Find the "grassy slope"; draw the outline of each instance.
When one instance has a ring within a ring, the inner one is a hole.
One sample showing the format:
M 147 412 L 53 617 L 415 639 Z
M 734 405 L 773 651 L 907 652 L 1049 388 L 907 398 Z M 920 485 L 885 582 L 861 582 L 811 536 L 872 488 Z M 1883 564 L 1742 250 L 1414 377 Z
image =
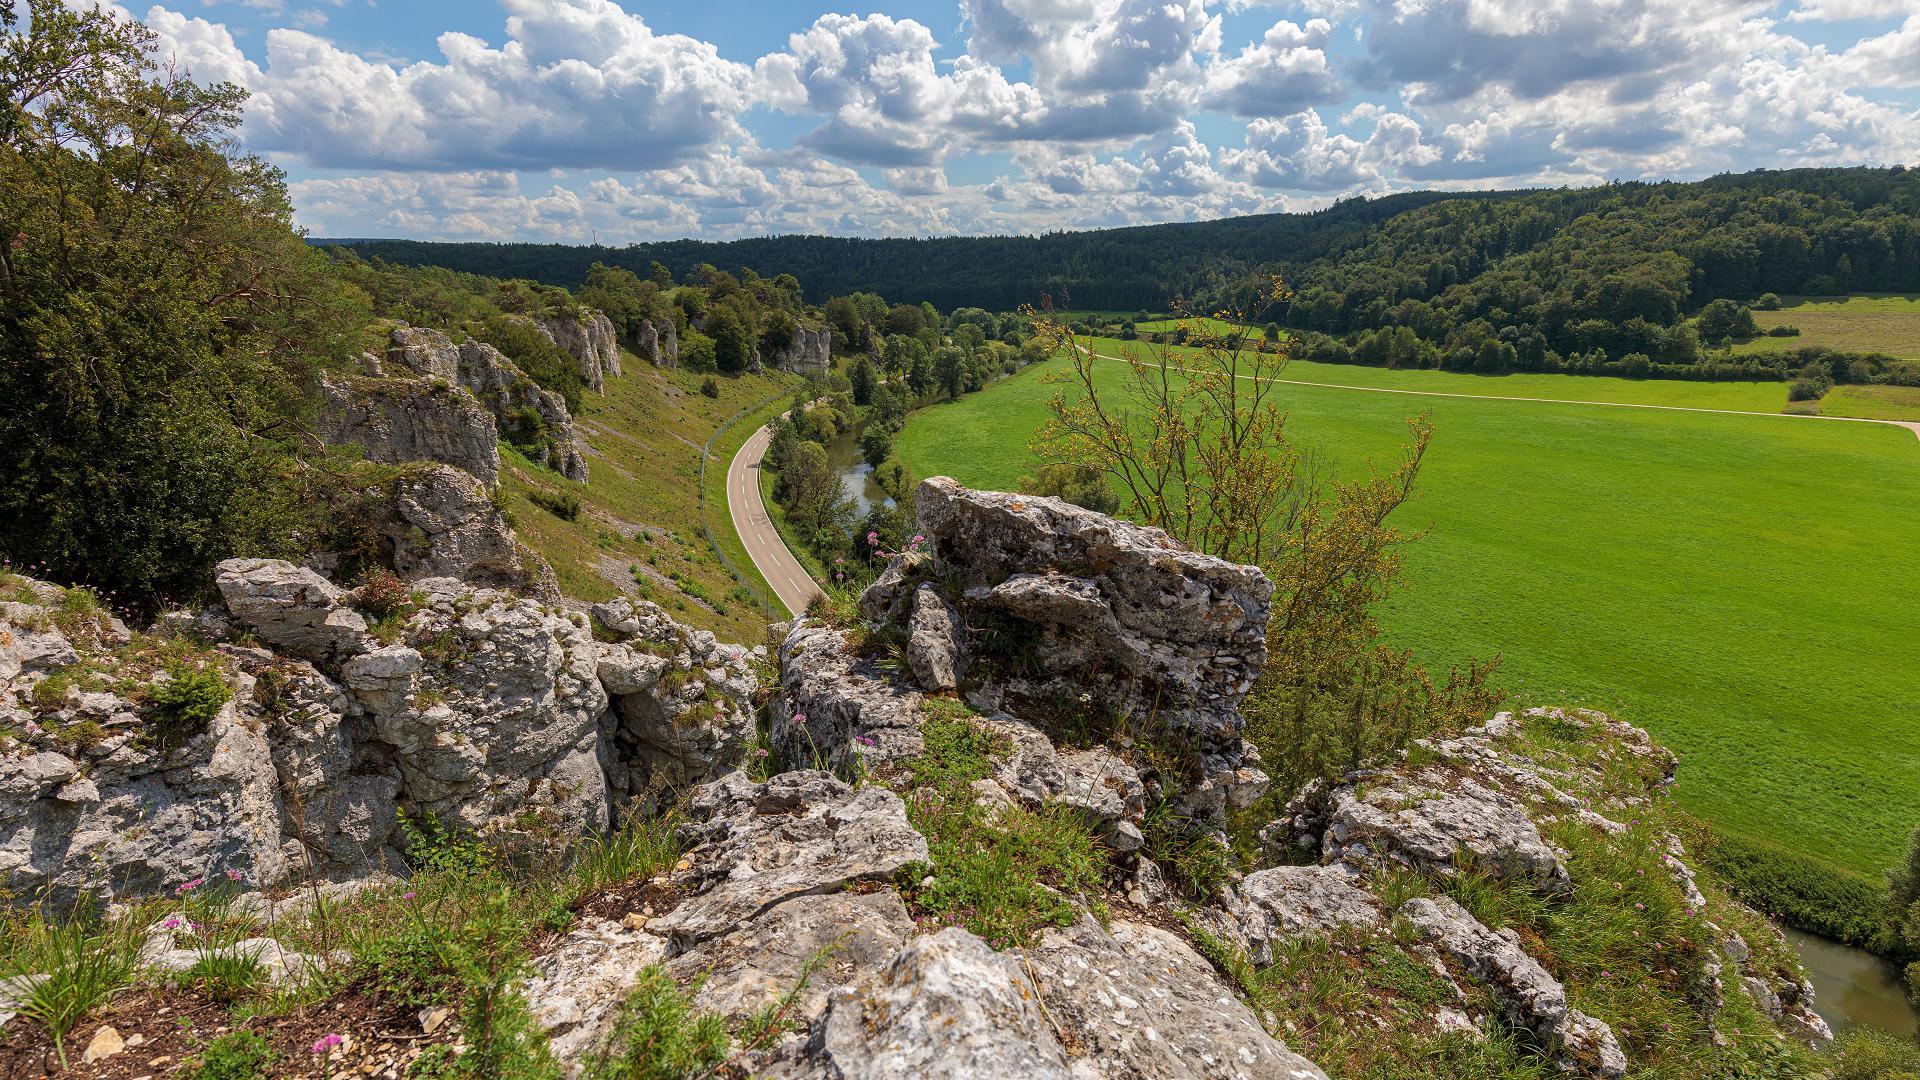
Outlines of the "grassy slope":
M 1887 420 L 1920 421 L 1920 388 L 1888 385 L 1838 385 L 1818 402 L 1821 415 L 1856 417 Z
M 1906 556 L 1920 541 L 1920 450 L 1909 432 L 1867 425 L 1568 405 L 1405 397 L 1291 386 L 1282 394 L 1295 434 L 1348 476 L 1388 461 L 1403 440 L 1407 415 L 1431 408 L 1438 428 L 1418 495 L 1402 522 L 1428 535 L 1407 549 L 1407 586 L 1385 613 L 1396 638 L 1436 664 L 1504 652 L 1503 682 L 1529 701 L 1583 701 L 1647 726 L 1690 759 L 1680 774 L 1680 800 L 1725 830 L 1774 839 L 1802 853 L 1877 875 L 1920 817 L 1920 695 L 1911 679 L 1912 593 Z M 916 416 L 895 445 L 919 476 L 949 474 L 971 484 L 1006 488 L 1030 467 L 1025 447 L 1044 414 L 1042 372 L 1062 368 L 1059 360 Z M 1562 377 L 1567 396 L 1724 393 L 1727 405 L 1752 388 Z M 1338 368 L 1341 382 L 1363 374 L 1452 389 L 1464 376 Z
M 587 394 L 580 419 L 591 449 L 588 484 L 583 488 L 518 458 L 509 457 L 502 487 L 522 538 L 552 563 L 565 594 L 595 601 L 628 591 L 652 599 L 692 625 L 711 629 L 729 640 L 760 642 L 767 618 L 751 594 L 742 590 L 701 534 L 697 483 L 699 450 L 716 428 L 735 412 L 798 383 L 794 377 L 780 374 L 719 378 L 720 398 L 709 399 L 697 391 L 706 376 L 675 369 L 659 370 L 629 354 L 624 375 L 609 379 L 605 395 Z M 743 421 L 715 446 L 708 487 L 723 496 L 726 461 L 757 425 Z M 581 494 L 584 505 L 577 521 L 565 521 L 527 499 L 535 488 Z M 739 547 L 722 500 L 710 520 L 724 547 L 760 589 L 766 588 Z M 641 566 L 643 581 L 636 585 L 631 566 Z
M 1735 355 L 1785 351 L 1807 345 L 1823 345 L 1849 350 L 1878 352 L 1902 358 L 1920 358 L 1920 295 L 1870 294 L 1843 298 L 1787 298 L 1781 310 L 1753 312 L 1756 324 L 1763 330 L 1782 325 L 1798 326 L 1802 332 L 1799 337 L 1776 338 L 1763 337 L 1734 345 Z

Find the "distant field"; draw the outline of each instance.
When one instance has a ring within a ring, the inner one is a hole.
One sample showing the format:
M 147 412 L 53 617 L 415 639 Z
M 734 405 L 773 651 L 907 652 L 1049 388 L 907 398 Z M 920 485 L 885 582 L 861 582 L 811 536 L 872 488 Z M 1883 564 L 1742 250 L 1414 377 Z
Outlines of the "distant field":
M 1883 385 L 1838 385 L 1819 402 L 1821 415 L 1856 417 L 1885 420 L 1920 421 L 1920 388 Z
M 1733 346 L 1736 356 L 1785 351 L 1805 345 L 1824 345 L 1848 350 L 1878 352 L 1900 358 L 1920 358 L 1920 294 L 1872 294 L 1840 298 L 1787 298 L 1782 310 L 1753 312 L 1755 321 L 1762 330 L 1781 325 L 1796 325 L 1803 332 L 1797 337 L 1763 337 Z
M 1502 681 L 1526 702 L 1583 701 L 1647 726 L 1685 756 L 1677 791 L 1684 805 L 1729 832 L 1767 839 L 1815 859 L 1877 877 L 1920 818 L 1920 684 L 1912 678 L 1915 600 L 1909 555 L 1920 543 L 1920 443 L 1902 429 L 1788 418 L 1377 394 L 1310 385 L 1282 391 L 1292 433 L 1347 477 L 1392 460 L 1411 414 L 1430 409 L 1438 427 L 1415 502 L 1403 511 L 1405 528 L 1427 534 L 1407 549 L 1406 586 L 1384 612 L 1394 637 L 1436 665 L 1503 653 Z M 896 446 L 919 475 L 950 474 L 969 484 L 1009 488 L 1030 465 L 1025 446 L 1045 415 L 1042 373 L 1065 367 L 1058 360 L 912 418 Z M 1777 411 L 1785 396 L 1780 384 L 1701 384 L 1552 376 L 1491 377 L 1295 364 L 1287 374 L 1305 381 Z
M 1787 386 L 1780 381 L 1704 382 L 1520 373 L 1492 375 L 1424 370 L 1407 370 L 1295 360 L 1288 363 L 1281 377 L 1295 381 L 1423 392 L 1510 397 L 1528 397 L 1776 413 L 1786 404 Z M 1139 343 L 1095 337 L 1092 347 L 1103 355 L 1120 356 L 1147 348 Z M 1175 355 L 1194 355 L 1196 351 L 1175 347 Z

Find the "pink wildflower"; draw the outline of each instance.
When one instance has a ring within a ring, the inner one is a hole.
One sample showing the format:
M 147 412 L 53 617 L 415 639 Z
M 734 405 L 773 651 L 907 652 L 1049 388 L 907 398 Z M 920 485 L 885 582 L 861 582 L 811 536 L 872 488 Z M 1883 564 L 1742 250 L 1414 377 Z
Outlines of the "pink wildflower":
M 176 887 L 176 895 L 183 896 L 193 891 L 204 884 L 204 878 L 197 877 L 182 883 Z
M 225 871 L 225 875 L 230 881 L 237 882 L 241 881 L 243 876 L 240 871 L 233 869 L 229 869 Z
M 412 900 L 416 897 L 416 893 L 412 891 L 404 892 L 402 899 L 405 900 Z
M 344 1041 L 344 1037 L 336 1033 L 328 1033 L 315 1041 L 310 1048 L 311 1052 L 317 1055 L 324 1055 L 333 1049 L 342 1045 Z
M 792 715 L 791 722 L 794 726 L 805 727 L 808 718 L 804 712 L 796 712 Z

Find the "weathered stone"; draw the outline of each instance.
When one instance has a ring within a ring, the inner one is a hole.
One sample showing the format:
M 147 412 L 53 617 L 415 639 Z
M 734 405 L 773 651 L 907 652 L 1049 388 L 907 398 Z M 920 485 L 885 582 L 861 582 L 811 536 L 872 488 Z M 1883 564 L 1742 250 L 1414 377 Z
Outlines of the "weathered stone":
M 965 628 L 958 611 L 940 597 L 931 585 L 922 584 L 915 594 L 913 610 L 908 623 L 908 639 L 905 649 L 906 660 L 922 688 L 928 691 L 939 693 L 957 690 L 966 668 L 968 653 Z
M 1437 769 L 1422 769 L 1409 775 L 1393 774 L 1385 782 L 1371 781 L 1360 795 L 1350 786 L 1332 791 L 1323 849 L 1327 858 L 1357 862 L 1384 857 L 1443 873 L 1452 873 L 1461 858 L 1499 878 L 1525 881 L 1549 892 L 1561 893 L 1570 889 L 1569 873 L 1522 806 L 1509 797 L 1474 780 Z
M 738 771 L 696 790 L 689 805 L 690 820 L 681 833 L 690 846 L 685 870 L 677 872 L 672 882 L 691 895 L 648 929 L 669 937 L 676 953 L 734 930 L 777 904 L 804 895 L 834 891 L 858 881 L 885 880 L 907 864 L 928 859 L 927 843 L 908 823 L 900 797 L 879 786 L 854 789 L 824 772 L 804 771 L 777 775 L 757 785 Z
M 603 312 L 583 308 L 571 314 L 555 313 L 539 316 L 532 321 L 540 332 L 575 360 L 585 383 L 594 392 L 603 392 L 605 375 L 620 375 L 620 353 L 611 321 Z
M 642 322 L 636 334 L 636 352 L 654 366 L 671 368 L 678 366 L 678 343 L 677 324 L 671 319 L 666 319 L 657 325 L 650 321 Z
M 520 544 L 490 495 L 472 476 L 445 466 L 431 466 L 409 472 L 398 479 L 391 511 L 379 528 L 390 544 L 392 569 L 408 581 L 437 577 L 455 578 L 475 586 L 521 591 L 547 601 L 557 601 L 560 595 L 551 567 Z
M 1262 965 L 1272 962 L 1271 944 L 1278 939 L 1308 935 L 1323 935 L 1345 927 L 1377 928 L 1385 924 L 1384 915 L 1374 897 L 1361 886 L 1354 872 L 1342 864 L 1327 866 L 1282 866 L 1251 873 L 1238 884 L 1233 907 L 1256 963 Z
M 651 602 L 619 599 L 593 607 L 594 618 L 618 641 L 595 643 L 596 669 L 613 707 L 604 748 L 610 785 L 617 801 L 632 798 L 649 804 L 656 795 L 677 793 L 713 778 L 737 763 L 753 731 L 753 700 L 758 684 L 746 649 L 717 641 L 712 633 L 684 627 Z
M 489 486 L 497 483 L 499 462 L 495 417 L 469 393 L 452 383 L 434 379 L 372 379 L 323 373 L 318 379 L 323 399 L 322 417 L 315 431 L 327 443 L 359 445 L 369 461 L 392 463 L 434 460 L 462 470 Z
M 634 988 L 642 970 L 665 959 L 667 944 L 663 938 L 610 920 L 598 920 L 571 931 L 559 944 L 533 962 L 531 975 L 522 989 L 534 1020 L 548 1036 L 554 1054 L 576 1077 L 602 1048 L 610 1034 L 615 1014 Z
M 814 1080 L 888 1080 L 910 1077 L 932 1080 L 1069 1080 L 1077 1075 L 1038 1004 L 1036 990 L 1014 955 L 997 953 L 965 930 L 951 928 L 911 941 L 876 978 L 835 991 L 823 1020 L 816 1026 L 805 1048 L 769 1065 L 767 1076 Z
M 1216 974 L 1210 964 L 1174 935 L 1157 927 L 1116 921 L 1110 931 L 1086 916 L 1072 927 L 1044 931 L 1037 945 L 1024 954 L 1047 1014 L 1076 1048 L 1074 1076 L 1155 1078 L 1166 1080 L 1326 1080 L 1325 1073 L 1269 1035 L 1256 1016 Z
M 888 680 L 880 669 L 856 659 L 843 632 L 797 620 L 779 648 L 783 695 L 774 708 L 770 736 L 789 762 L 836 770 L 850 768 L 857 757 L 875 763 L 904 760 L 920 754 L 924 746 L 919 729 L 921 696 Z
M 1116 850 L 1131 851 L 1140 847 L 1141 835 L 1138 828 L 1145 815 L 1145 789 L 1137 771 L 1111 752 L 1099 747 L 1062 752 L 1039 729 L 1010 717 L 998 716 L 978 721 L 983 729 L 1005 740 L 1006 751 L 996 763 L 995 780 L 1005 791 L 1033 805 L 1061 804 L 1083 811 Z
M 800 373 L 823 372 L 831 368 L 831 331 L 826 327 L 816 328 L 797 326 L 792 341 L 786 349 L 774 352 L 767 362 L 778 369 Z
M 667 970 L 681 979 L 705 976 L 693 1005 L 739 1023 L 798 988 L 799 992 L 788 1004 L 788 1017 L 808 1027 L 821 1015 L 834 988 L 870 978 L 889 963 L 913 934 L 913 922 L 897 892 L 883 891 L 800 896 L 779 904 L 752 922 L 674 959 Z
M 538 417 L 546 446 L 545 463 L 569 479 L 584 482 L 588 474 L 585 458 L 568 409 L 560 395 L 540 387 L 494 347 L 473 341 L 457 346 L 441 331 L 402 327 L 392 332 L 387 359 L 391 364 L 422 374 L 432 374 L 463 387 L 493 412 L 503 433 L 519 425 L 525 410 Z
M 1627 1061 L 1608 1025 L 1569 1006 L 1563 985 L 1522 949 L 1516 934 L 1492 931 L 1450 899 L 1421 897 L 1409 901 L 1398 911 L 1419 937 L 1440 948 L 1471 976 L 1491 988 L 1512 1023 L 1527 1030 L 1561 1057 L 1563 1068 L 1611 1080 L 1625 1076 Z
M 945 477 L 924 481 L 918 492 L 919 523 L 936 562 L 963 592 L 961 603 L 1028 622 L 1040 633 L 1037 652 L 1045 684 L 1026 688 L 1009 678 L 1007 690 L 1045 695 L 1050 689 L 1092 694 L 1098 707 L 1193 733 L 1206 748 L 1236 748 L 1241 727 L 1238 705 L 1266 663 L 1265 631 L 1273 587 L 1256 567 L 1238 565 L 1183 549 L 1162 531 L 1129 524 L 1053 498 L 969 490 Z
M 346 593 L 315 572 L 279 560 L 230 559 L 216 566 L 216 583 L 230 612 L 263 640 L 298 657 L 319 662 L 350 656 L 367 648 L 366 619 L 348 606 Z

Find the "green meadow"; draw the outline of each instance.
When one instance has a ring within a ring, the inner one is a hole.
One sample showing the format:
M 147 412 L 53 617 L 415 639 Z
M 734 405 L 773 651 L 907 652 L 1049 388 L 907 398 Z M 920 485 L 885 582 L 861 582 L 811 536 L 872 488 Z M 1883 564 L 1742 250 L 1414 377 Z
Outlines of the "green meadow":
M 1920 358 L 1920 294 L 1865 294 L 1846 297 L 1787 297 L 1779 310 L 1752 312 L 1756 323 L 1762 331 L 1785 324 L 1800 328 L 1798 337 L 1761 337 L 1733 346 L 1735 355 L 1786 351 L 1803 346 L 1822 345 L 1845 350 L 1883 353 L 1898 358 Z
M 1726 832 L 1783 846 L 1817 861 L 1878 878 L 1920 817 L 1920 679 L 1914 679 L 1918 589 L 1909 562 L 1920 545 L 1920 446 L 1911 431 L 1877 425 L 1576 404 L 1563 399 L 1777 412 L 1785 400 L 1781 384 L 1710 384 L 1551 376 L 1490 377 L 1294 363 L 1280 394 L 1292 434 L 1340 476 L 1355 476 L 1391 462 L 1405 438 L 1408 417 L 1429 410 L 1437 428 L 1416 496 L 1399 521 L 1420 539 L 1406 548 L 1405 583 L 1383 614 L 1395 638 L 1436 667 L 1500 653 L 1502 682 L 1523 703 L 1576 702 L 1610 710 L 1649 729 L 1684 756 L 1677 787 L 1682 804 Z M 1046 416 L 1044 374 L 1066 369 L 1058 359 L 914 416 L 897 442 L 898 454 L 921 476 L 948 474 L 972 485 L 1009 488 L 1032 466 L 1027 442 Z M 1329 383 L 1562 400 L 1543 402 L 1407 396 L 1337 388 Z M 1109 386 L 1123 370 L 1116 363 L 1102 369 Z

